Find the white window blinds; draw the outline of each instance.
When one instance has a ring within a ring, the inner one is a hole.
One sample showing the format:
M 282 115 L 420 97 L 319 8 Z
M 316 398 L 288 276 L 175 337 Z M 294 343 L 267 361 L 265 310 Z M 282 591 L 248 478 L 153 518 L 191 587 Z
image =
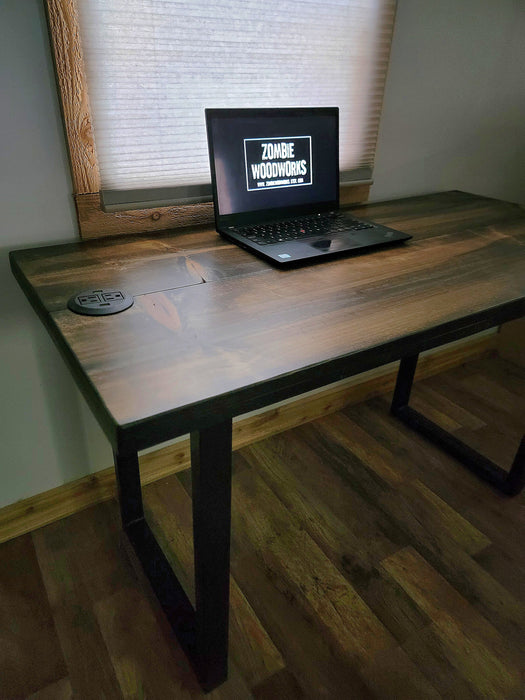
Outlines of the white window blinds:
M 181 187 L 186 194 L 203 192 L 198 186 L 210 181 L 204 117 L 204 107 L 245 107 L 338 106 L 340 110 L 340 164 L 344 179 L 367 179 L 371 176 L 394 13 L 394 0 L 78 0 L 82 42 L 97 153 L 103 190 L 138 190 Z

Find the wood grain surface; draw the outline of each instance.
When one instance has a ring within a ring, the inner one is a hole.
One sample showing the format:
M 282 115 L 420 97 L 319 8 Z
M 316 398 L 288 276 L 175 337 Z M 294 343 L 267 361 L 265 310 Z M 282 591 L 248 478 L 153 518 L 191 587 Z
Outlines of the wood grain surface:
M 508 360 L 525 368 L 525 319 L 522 318 L 504 325 L 501 330 L 498 347 L 499 353 Z
M 232 554 L 229 681 L 205 696 L 147 587 L 142 585 L 122 547 L 117 503 L 108 501 L 0 546 L 0 698 L 64 699 L 68 698 L 149 699 L 208 698 L 274 700 L 344 700 L 441 698 L 511 700 L 523 699 L 525 659 L 525 493 L 509 500 L 478 479 L 451 458 L 389 414 L 388 396 L 349 406 L 342 411 L 239 449 L 233 456 Z M 492 356 L 414 383 L 414 397 L 426 414 L 435 405 L 449 408 L 457 423 L 455 434 L 467 428 L 481 441 L 489 427 L 515 450 L 522 434 L 525 411 L 525 370 Z M 144 487 L 144 502 L 150 522 L 191 597 L 192 593 L 192 546 L 191 477 L 188 470 Z
M 277 270 L 239 249 L 224 243 L 207 231 L 146 236 L 12 253 L 14 273 L 56 341 L 112 443 L 118 433 L 132 433 L 139 449 L 213 421 L 222 415 L 235 415 L 399 358 L 525 314 L 525 213 L 517 206 L 455 191 L 357 208 L 356 213 L 414 234 L 409 244 L 293 270 Z M 134 307 L 116 316 L 86 317 L 74 314 L 65 308 L 71 290 L 85 287 L 90 279 L 97 285 L 123 286 L 136 295 Z
M 237 417 L 233 424 L 233 450 L 237 449 L 278 433 L 333 413 L 345 407 L 382 394 L 390 394 L 394 388 L 397 374 L 397 364 L 372 371 L 374 376 L 360 375 L 307 396 L 302 396 L 280 405 L 271 405 L 264 411 Z M 9 540 L 104 501 L 114 498 L 116 494 L 115 470 L 112 466 L 74 481 L 20 501 L 0 509 L 0 543 Z M 493 356 L 498 335 L 491 334 L 421 356 L 417 366 L 416 379 L 429 377 L 477 358 Z M 142 486 L 159 480 L 190 467 L 190 446 L 188 437 L 182 440 L 141 455 L 139 460 Z M 428 409 L 428 414 L 442 418 L 450 415 L 455 427 L 461 422 L 465 429 L 476 429 L 485 424 L 479 419 L 431 389 L 422 389 L 433 409 Z M 414 404 L 422 408 L 416 396 Z
M 76 243 L 19 251 L 13 255 L 27 283 L 46 311 L 65 310 L 69 298 L 81 289 L 97 288 L 107 286 L 121 287 L 134 296 L 138 296 L 218 280 L 226 277 L 247 275 L 271 271 L 267 264 L 223 239 L 210 229 L 196 230 L 184 229 L 176 233 L 172 232 L 155 236 L 143 235 L 113 237 L 101 241 Z
M 94 141 L 92 121 L 79 26 L 77 0 L 45 0 L 54 55 L 57 80 L 61 98 L 62 110 L 69 150 L 74 193 L 92 193 L 100 191 L 100 176 Z
M 213 203 L 209 202 L 194 204 L 163 206 L 141 209 L 130 209 L 119 211 L 107 211 L 103 208 L 100 192 L 78 194 L 74 196 L 81 236 L 85 240 L 98 239 L 110 236 L 122 235 L 170 229 L 191 225 L 210 226 L 214 220 Z
M 208 226 L 212 225 L 214 217 L 212 202 L 192 204 L 165 206 L 143 209 L 131 209 L 120 211 L 107 211 L 102 207 L 100 192 L 88 193 L 75 194 L 75 200 L 80 232 L 84 240 L 98 239 L 110 236 L 133 234 L 171 229 L 193 225 Z M 340 190 L 340 203 L 344 205 L 365 202 L 368 198 L 370 185 L 341 185 Z

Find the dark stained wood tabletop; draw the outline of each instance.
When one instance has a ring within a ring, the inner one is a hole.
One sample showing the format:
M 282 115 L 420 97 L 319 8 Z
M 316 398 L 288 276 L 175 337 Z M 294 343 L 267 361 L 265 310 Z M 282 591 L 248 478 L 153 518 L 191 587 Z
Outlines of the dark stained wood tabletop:
M 525 213 L 519 206 L 456 191 L 352 208 L 355 214 L 413 234 L 413 239 L 404 245 L 331 260 L 293 270 L 280 270 L 219 238 L 213 230 L 184 231 L 120 237 L 90 242 L 17 251 L 10 255 L 13 273 L 62 352 L 77 381 L 113 444 L 118 433 L 133 432 L 139 449 L 187 431 L 358 372 L 498 324 L 525 314 Z M 104 286 L 124 289 L 135 297 L 134 306 L 122 313 L 103 317 L 84 317 L 67 310 L 67 299 L 80 290 Z

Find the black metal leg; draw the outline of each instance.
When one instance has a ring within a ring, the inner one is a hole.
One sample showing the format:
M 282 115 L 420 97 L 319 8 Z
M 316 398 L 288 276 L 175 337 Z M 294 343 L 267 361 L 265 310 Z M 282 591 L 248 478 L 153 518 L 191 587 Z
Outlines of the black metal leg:
M 427 418 L 418 411 L 409 406 L 409 401 L 418 355 L 406 357 L 401 360 L 391 407 L 391 413 L 435 443 L 461 462 L 479 477 L 486 481 L 506 495 L 518 495 L 525 486 L 525 435 L 522 439 L 510 471 L 506 471 Z
M 196 624 L 198 652 L 201 662 L 201 682 L 205 688 L 211 689 L 226 679 L 228 670 L 229 577 L 230 565 L 231 480 L 232 425 L 231 420 L 191 435 L 193 519 L 195 558 Z
M 411 391 L 414 377 L 419 355 L 415 355 L 406 357 L 401 359 L 396 382 L 391 408 L 391 412 L 395 415 L 398 410 L 407 406 L 409 401 Z
M 120 445 L 114 454 L 123 527 L 139 559 L 157 598 L 181 645 L 193 666 L 203 689 L 208 692 L 227 679 L 228 664 L 229 572 L 231 505 L 231 466 L 232 424 L 231 419 L 192 435 L 192 481 L 196 608 L 194 609 L 144 517 L 137 452 L 127 445 Z
M 118 490 L 118 494 L 122 523 L 125 529 L 134 522 L 138 521 L 144 518 L 138 455 L 136 450 L 126 444 L 120 444 L 118 450 L 114 450 L 114 460 Z

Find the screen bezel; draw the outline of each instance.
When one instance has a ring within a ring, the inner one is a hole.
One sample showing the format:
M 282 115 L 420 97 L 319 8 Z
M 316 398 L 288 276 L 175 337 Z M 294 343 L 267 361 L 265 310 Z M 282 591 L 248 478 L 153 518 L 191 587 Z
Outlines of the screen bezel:
M 227 228 L 233 226 L 240 226 L 321 212 L 336 210 L 339 206 L 339 107 L 307 107 L 305 108 L 255 108 L 223 109 L 209 108 L 205 109 L 205 115 L 207 134 L 216 228 Z M 335 118 L 336 129 L 335 138 L 334 176 L 336 184 L 336 197 L 332 200 L 292 206 L 271 208 L 223 215 L 218 212 L 218 200 L 214 150 L 211 125 L 214 120 L 221 119 L 243 117 L 289 117 L 316 116 L 327 115 Z

